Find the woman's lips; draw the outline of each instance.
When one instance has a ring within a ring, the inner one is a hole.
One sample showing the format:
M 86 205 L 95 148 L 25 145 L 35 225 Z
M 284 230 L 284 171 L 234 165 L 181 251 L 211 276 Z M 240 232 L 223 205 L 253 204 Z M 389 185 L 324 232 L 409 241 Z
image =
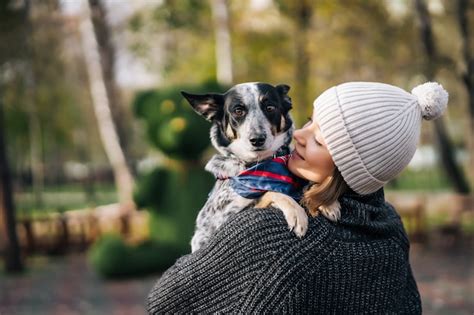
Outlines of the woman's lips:
M 305 160 L 298 152 L 296 149 L 293 151 L 293 155 L 297 158 L 303 160 Z

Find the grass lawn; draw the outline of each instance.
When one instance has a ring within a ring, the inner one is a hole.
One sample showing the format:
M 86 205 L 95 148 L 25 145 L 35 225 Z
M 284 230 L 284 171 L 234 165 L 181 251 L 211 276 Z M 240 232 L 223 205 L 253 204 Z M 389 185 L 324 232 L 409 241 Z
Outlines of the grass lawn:
M 20 192 L 15 192 L 15 204 L 17 212 L 20 216 L 23 215 L 51 212 L 61 212 L 69 210 L 85 208 L 91 206 L 103 205 L 117 202 L 116 190 L 113 184 L 101 185 L 94 185 L 94 197 L 92 198 L 88 197 L 83 185 L 71 185 L 51 186 L 45 187 L 42 196 L 43 205 L 39 207 L 36 205 L 34 193 L 33 194 L 31 187 Z
M 451 190 L 451 186 L 446 176 L 440 168 L 433 168 L 429 169 L 419 169 L 421 170 L 406 169 L 395 179 L 388 183 L 387 187 L 388 189 L 410 191 L 434 191 Z

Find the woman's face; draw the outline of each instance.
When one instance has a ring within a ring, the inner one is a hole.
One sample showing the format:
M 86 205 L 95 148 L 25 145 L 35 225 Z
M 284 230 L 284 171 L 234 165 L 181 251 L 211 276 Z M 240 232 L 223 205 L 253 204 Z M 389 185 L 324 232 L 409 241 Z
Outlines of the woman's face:
M 313 118 L 300 129 L 294 131 L 295 148 L 288 162 L 288 167 L 291 172 L 297 176 L 316 183 L 322 183 L 328 176 L 332 175 L 335 168 L 334 163 L 323 138 L 313 113 Z

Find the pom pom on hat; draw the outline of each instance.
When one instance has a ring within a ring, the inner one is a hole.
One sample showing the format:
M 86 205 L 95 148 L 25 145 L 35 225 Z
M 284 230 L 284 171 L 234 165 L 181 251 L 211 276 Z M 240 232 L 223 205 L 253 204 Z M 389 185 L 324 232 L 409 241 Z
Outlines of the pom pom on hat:
M 421 109 L 422 113 L 422 117 L 427 120 L 435 119 L 441 116 L 445 110 L 447 106 L 448 98 L 448 94 L 446 90 L 439 83 L 433 82 L 428 82 L 423 84 L 419 85 L 412 89 L 412 94 L 417 97 L 418 103 Z

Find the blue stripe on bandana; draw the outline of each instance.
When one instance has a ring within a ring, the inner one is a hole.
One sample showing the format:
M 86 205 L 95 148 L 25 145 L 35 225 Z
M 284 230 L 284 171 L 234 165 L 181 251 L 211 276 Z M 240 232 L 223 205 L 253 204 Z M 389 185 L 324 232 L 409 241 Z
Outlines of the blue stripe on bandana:
M 229 178 L 231 186 L 238 194 L 245 198 L 254 199 L 261 197 L 265 192 L 270 191 L 282 193 L 290 196 L 298 202 L 302 196 L 302 188 L 309 182 L 292 174 L 289 170 L 287 166 L 289 155 L 286 155 L 267 160 L 257 164 L 235 176 Z

